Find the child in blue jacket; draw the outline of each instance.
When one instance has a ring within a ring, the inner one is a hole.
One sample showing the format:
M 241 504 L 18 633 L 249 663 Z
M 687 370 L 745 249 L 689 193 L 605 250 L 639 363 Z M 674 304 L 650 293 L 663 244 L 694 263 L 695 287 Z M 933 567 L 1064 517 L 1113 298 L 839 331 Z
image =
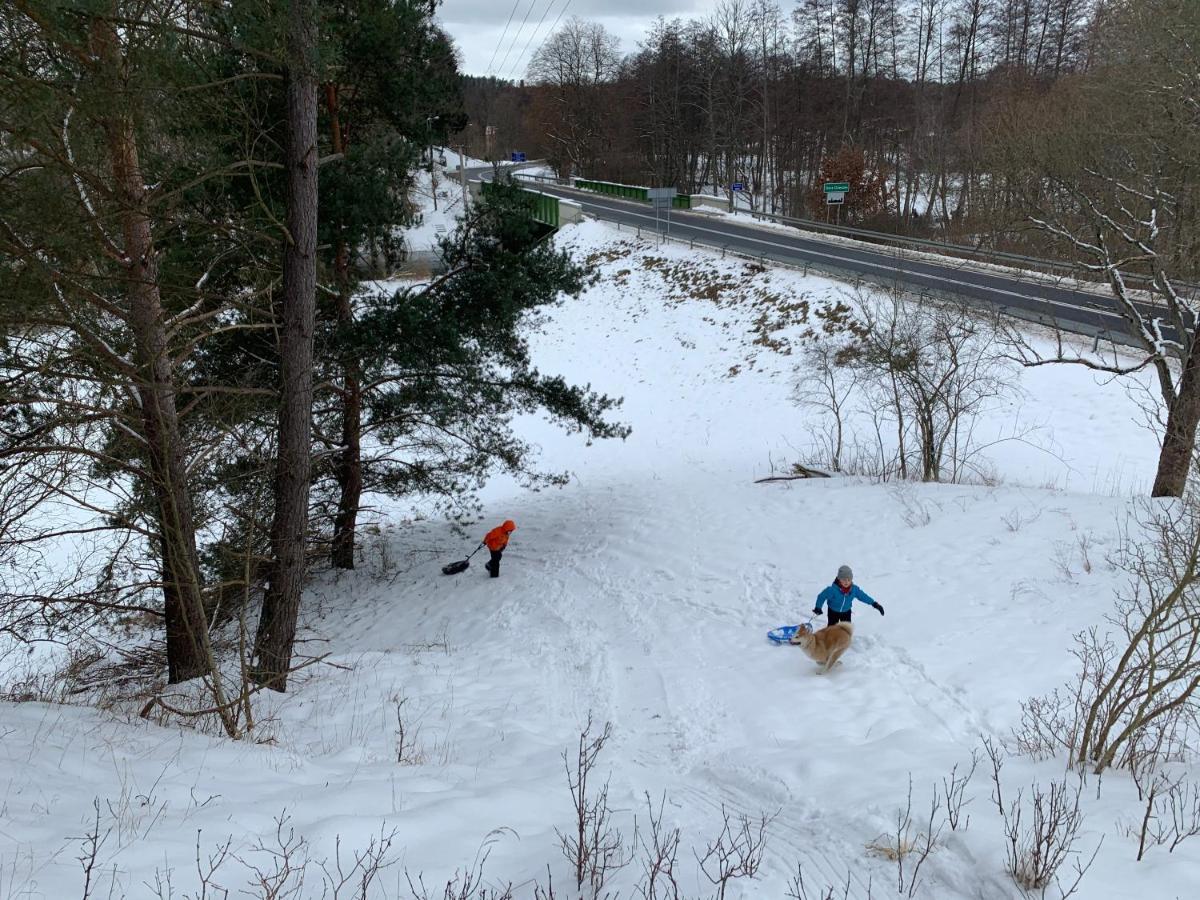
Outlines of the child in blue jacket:
M 813 611 L 814 615 L 821 616 L 823 605 L 828 604 L 828 625 L 831 626 L 838 622 L 850 622 L 853 602 L 856 599 L 874 608 L 883 616 L 884 608 L 864 591 L 853 583 L 853 573 L 849 566 L 843 565 L 838 568 L 836 579 L 832 584 L 821 591 L 818 597 Z

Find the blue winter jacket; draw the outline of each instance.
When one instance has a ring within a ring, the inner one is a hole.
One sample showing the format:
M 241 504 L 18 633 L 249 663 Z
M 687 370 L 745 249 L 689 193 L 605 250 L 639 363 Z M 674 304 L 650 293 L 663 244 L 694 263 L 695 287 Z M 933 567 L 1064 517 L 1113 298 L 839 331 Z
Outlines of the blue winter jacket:
M 868 594 L 856 585 L 852 585 L 849 593 L 843 594 L 836 581 L 819 593 L 815 606 L 816 611 L 821 611 L 825 603 L 829 604 L 830 609 L 835 612 L 846 612 L 850 610 L 855 599 L 868 605 L 872 606 L 876 603 Z

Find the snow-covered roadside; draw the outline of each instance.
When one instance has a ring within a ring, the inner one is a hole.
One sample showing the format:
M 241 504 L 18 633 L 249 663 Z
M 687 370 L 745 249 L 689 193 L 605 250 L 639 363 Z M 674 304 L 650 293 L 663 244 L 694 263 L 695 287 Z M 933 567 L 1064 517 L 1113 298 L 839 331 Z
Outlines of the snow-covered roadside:
M 1107 299 L 1111 296 L 1107 287 L 1102 283 L 1015 266 L 961 258 L 956 256 L 869 241 L 844 235 L 809 229 L 764 218 L 748 208 L 740 207 L 731 212 L 705 206 L 689 210 L 692 214 L 733 221 L 739 225 L 759 228 L 765 231 L 824 242 L 831 245 L 872 251 L 877 253 L 886 251 L 897 259 L 931 262 L 961 270 L 1003 275 L 1025 281 L 1045 284 L 1090 294 Z M 1143 302 L 1155 302 L 1154 296 L 1148 291 L 1132 289 L 1129 296 Z
M 436 251 L 441 238 L 453 232 L 464 212 L 462 183 L 460 177 L 460 161 L 464 159 L 468 168 L 489 167 L 489 163 L 469 157 L 462 157 L 456 152 L 446 148 L 434 148 L 435 163 L 434 174 L 420 168 L 414 175 L 411 198 L 420 208 L 420 222 L 404 230 L 405 244 L 412 253 L 422 254 Z M 435 192 L 437 200 L 435 209 L 434 199 Z
M 431 885 L 469 864 L 489 839 L 488 874 L 527 898 L 549 863 L 558 887 L 568 882 L 553 829 L 570 827 L 570 799 L 559 753 L 572 747 L 589 712 L 615 726 L 600 769 L 611 774 L 610 801 L 627 839 L 645 800 L 667 795 L 666 821 L 683 829 L 681 872 L 689 895 L 707 887 L 686 848 L 714 837 L 722 804 L 736 812 L 774 814 L 760 880 L 735 887 L 730 897 L 782 897 L 797 862 L 818 882 L 852 877 L 851 897 L 890 896 L 896 867 L 864 849 L 888 829 L 913 777 L 915 807 L 922 811 L 932 785 L 969 757 L 981 734 L 1002 736 L 1018 721 L 1020 700 L 1061 683 L 1071 671 L 1070 634 L 1102 617 L 1121 578 L 1103 561 L 1153 463 L 1154 442 L 1125 392 L 1080 369 L 1046 368 L 1019 372 L 1021 419 L 1037 425 L 1040 445 L 1001 443 L 990 452 L 1000 486 L 876 485 L 851 478 L 755 485 L 752 479 L 804 451 L 806 416 L 790 399 L 805 336 L 837 335 L 853 297 L 836 281 L 634 240 L 597 222 L 566 228 L 560 240 L 602 267 L 598 284 L 544 316 L 531 338 L 538 367 L 626 398 L 620 417 L 635 428 L 629 440 L 590 447 L 531 416 L 519 427 L 542 447 L 545 465 L 577 473 L 569 487 L 530 495 L 499 479 L 485 490 L 488 521 L 514 517 L 519 527 L 498 581 L 474 566 L 458 578 L 441 577 L 438 566 L 469 547 L 446 522 L 393 520 L 366 543 L 362 570 L 316 579 L 309 592 L 305 638 L 333 663 L 303 671 L 287 696 L 261 699 L 262 745 L 238 745 L 72 707 L 1 704 L 0 897 L 65 898 L 80 896 L 79 843 L 99 805 L 102 829 L 113 828 L 99 856 L 104 896 L 151 896 L 155 869 L 172 868 L 176 892 L 194 890 L 197 839 L 205 852 L 232 836 L 235 855 L 220 871 L 232 895 L 244 885 L 283 812 L 315 860 L 394 832 L 394 859 L 372 896 L 409 896 L 401 869 L 426 872 Z M 1078 897 L 1188 897 L 1200 875 L 1200 845 L 1155 851 L 1143 864 L 1117 824 L 1134 816 L 1130 785 L 1115 775 L 1085 793 L 1085 852 L 1104 834 L 1104 849 Z M 971 784 L 970 829 L 953 833 L 923 868 L 921 897 L 1010 897 L 1015 893 L 1002 871 L 1003 838 L 982 769 Z M 767 644 L 766 628 L 805 618 L 815 595 L 844 561 L 888 612 L 856 611 L 856 644 L 835 673 L 819 677 L 795 649 Z M 1003 773 L 1010 790 L 1061 776 L 1061 764 L 1011 759 Z M 992 410 L 985 430 L 1003 434 L 1019 410 L 1016 405 Z M 628 897 L 636 864 L 614 884 Z M 316 873 L 301 897 L 321 897 Z
M 956 256 L 863 240 L 849 236 L 813 230 L 764 219 L 749 211 L 739 210 L 731 213 L 709 208 L 691 210 L 701 215 L 734 220 L 739 224 L 824 242 L 834 245 L 877 252 L 885 251 L 899 259 L 916 260 L 936 263 L 956 269 L 1004 275 L 1024 281 L 1040 283 L 1091 294 L 1108 299 L 1111 295 L 1106 285 L 1065 275 L 1059 275 L 1015 266 L 961 258 Z M 1130 296 L 1142 302 L 1154 302 L 1154 297 L 1148 290 L 1130 290 Z
M 563 231 L 562 242 L 602 265 L 600 279 L 580 304 L 569 304 L 554 317 L 560 331 L 566 318 L 578 321 L 570 335 L 547 333 L 536 338 L 540 364 L 552 371 L 565 371 L 625 398 L 639 451 L 630 455 L 622 445 L 600 444 L 580 458 L 590 471 L 609 462 L 617 468 L 669 459 L 679 435 L 693 433 L 703 421 L 704 461 L 727 460 L 755 477 L 766 474 L 771 462 L 805 453 L 814 414 L 792 404 L 794 389 L 804 372 L 803 348 L 811 338 L 839 338 L 857 301 L 854 289 L 841 282 L 783 267 L 768 267 L 681 245 L 642 240 L 593 220 Z M 979 444 L 998 442 L 986 455 L 1003 483 L 1127 496 L 1145 490 L 1152 478 L 1157 446 L 1154 435 L 1144 427 L 1139 398 L 1104 376 L 1079 367 L 1012 368 L 1015 395 L 989 411 L 977 434 Z M 639 347 L 652 336 L 679 350 L 677 355 L 646 360 Z M 1018 425 L 1030 431 L 1029 441 L 1002 441 Z M 1052 345 L 1034 336 L 1032 346 L 1048 352 Z M 678 405 L 674 416 L 662 416 L 663 404 Z M 580 355 L 578 348 L 589 340 L 595 352 Z M 746 453 L 747 437 L 761 449 Z M 561 440 L 547 430 L 543 442 Z M 570 444 L 554 454 L 570 457 Z M 1148 375 L 1139 384 L 1153 385 Z
M 420 221 L 404 231 L 405 244 L 409 251 L 418 254 L 436 251 L 440 240 L 454 231 L 464 212 L 462 186 L 457 174 L 460 158 L 456 152 L 443 148 L 433 148 L 436 161 L 433 174 L 422 168 L 415 172 L 410 197 L 420 208 Z M 466 157 L 468 166 L 482 163 Z M 436 193 L 436 209 L 434 199 Z

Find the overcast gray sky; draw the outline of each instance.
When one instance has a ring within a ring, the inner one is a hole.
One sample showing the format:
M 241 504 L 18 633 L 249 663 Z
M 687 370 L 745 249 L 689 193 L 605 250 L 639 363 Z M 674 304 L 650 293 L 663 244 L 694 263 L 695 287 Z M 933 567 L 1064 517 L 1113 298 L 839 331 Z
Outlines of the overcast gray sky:
M 713 5 L 713 0 L 514 0 L 475 0 L 445 0 L 437 11 L 443 26 L 462 52 L 464 73 L 476 75 L 494 74 L 499 77 L 516 78 L 522 77 L 529 61 L 556 21 L 561 23 L 572 16 L 600 22 L 620 39 L 622 53 L 633 52 L 656 16 L 687 18 L 705 13 Z

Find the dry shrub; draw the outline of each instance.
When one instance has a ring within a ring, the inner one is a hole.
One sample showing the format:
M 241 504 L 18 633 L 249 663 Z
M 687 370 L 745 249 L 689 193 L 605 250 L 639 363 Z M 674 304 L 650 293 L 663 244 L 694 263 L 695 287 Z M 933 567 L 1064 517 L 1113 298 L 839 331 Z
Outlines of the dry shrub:
M 1183 758 L 1195 746 L 1198 722 L 1197 691 L 1200 686 L 1200 552 L 1200 499 L 1194 487 L 1181 501 L 1168 505 L 1144 505 L 1136 521 L 1137 530 L 1126 529 L 1112 563 L 1130 576 L 1115 612 L 1108 617 L 1109 633 L 1094 627 L 1076 635 L 1074 653 L 1079 663 L 1079 673 L 1071 684 L 1023 704 L 1022 724 L 1016 735 L 1019 748 L 1033 755 L 1046 757 L 1065 750 L 1074 763 L 1090 766 L 1097 774 L 1115 765 L 1132 771 Z

